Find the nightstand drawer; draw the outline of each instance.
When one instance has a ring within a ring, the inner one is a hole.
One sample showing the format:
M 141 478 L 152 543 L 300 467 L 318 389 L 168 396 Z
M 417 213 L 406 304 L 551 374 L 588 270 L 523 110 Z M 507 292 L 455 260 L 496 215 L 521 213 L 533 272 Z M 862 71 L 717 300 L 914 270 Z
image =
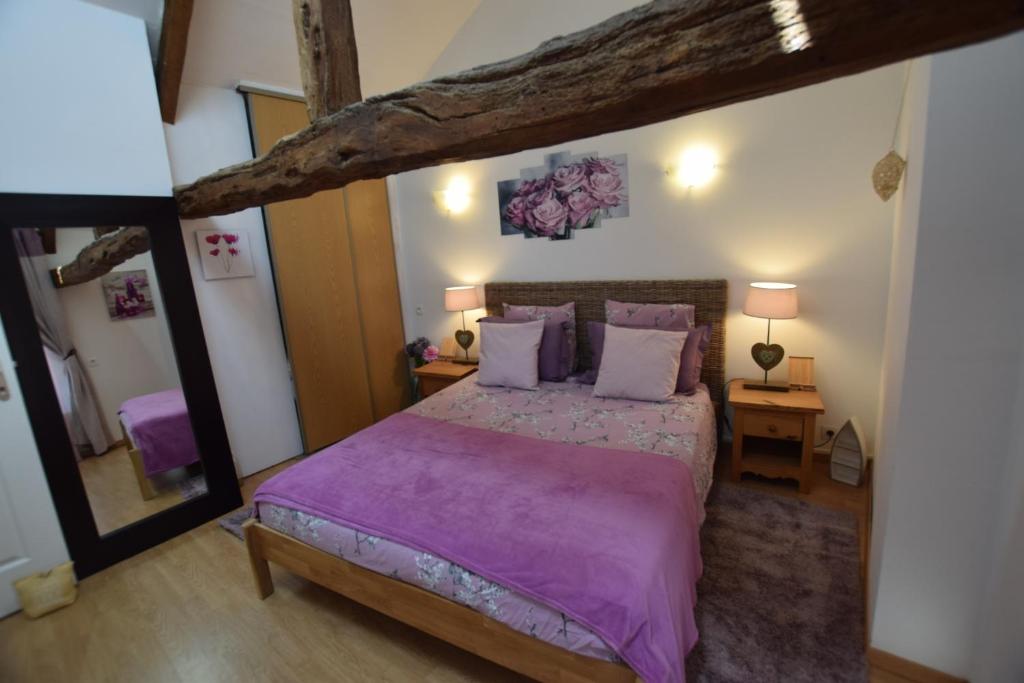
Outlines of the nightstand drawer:
M 782 413 L 776 413 L 757 411 L 751 411 L 744 414 L 743 429 L 745 435 L 797 441 L 801 441 L 803 433 L 803 420 L 801 416 Z

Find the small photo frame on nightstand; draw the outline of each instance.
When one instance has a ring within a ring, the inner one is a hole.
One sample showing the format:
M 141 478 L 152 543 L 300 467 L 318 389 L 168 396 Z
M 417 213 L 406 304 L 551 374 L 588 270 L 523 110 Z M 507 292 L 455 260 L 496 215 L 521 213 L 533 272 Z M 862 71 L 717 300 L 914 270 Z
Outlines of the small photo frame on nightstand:
M 791 389 L 800 390 L 816 390 L 816 386 L 814 380 L 814 358 L 803 356 L 789 356 L 789 369 L 788 382 Z

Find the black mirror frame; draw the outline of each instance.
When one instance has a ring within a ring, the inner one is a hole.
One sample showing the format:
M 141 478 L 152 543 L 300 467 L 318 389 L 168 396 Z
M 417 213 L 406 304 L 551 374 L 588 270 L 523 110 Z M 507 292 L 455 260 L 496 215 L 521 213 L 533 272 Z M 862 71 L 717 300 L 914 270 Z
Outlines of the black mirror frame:
M 0 312 L 41 460 L 70 555 L 80 579 L 183 533 L 236 508 L 243 503 L 223 419 L 196 300 L 175 201 L 172 197 L 24 194 L 0 193 Z M 20 227 L 66 227 L 95 225 L 141 225 L 150 229 L 151 253 L 170 331 L 180 377 L 209 492 L 104 535 L 99 534 L 66 430 L 62 427 L 63 419 L 49 372 L 15 248 L 12 229 Z

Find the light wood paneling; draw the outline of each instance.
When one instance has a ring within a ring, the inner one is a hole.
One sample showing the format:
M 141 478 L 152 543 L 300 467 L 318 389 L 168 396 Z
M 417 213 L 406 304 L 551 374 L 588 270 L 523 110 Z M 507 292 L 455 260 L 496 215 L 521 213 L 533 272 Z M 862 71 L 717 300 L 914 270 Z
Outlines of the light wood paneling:
M 404 354 L 404 334 L 386 182 L 380 179 L 356 182 L 344 188 L 349 231 L 355 267 L 355 277 L 359 301 L 367 369 L 372 398 L 374 418 L 379 420 L 400 410 L 410 403 L 410 387 L 407 358 Z
M 265 206 L 278 294 L 306 451 L 312 452 L 341 439 L 373 423 L 373 414 L 354 270 L 354 263 L 342 190 L 331 190 L 302 199 Z M 306 109 L 303 103 L 260 95 L 250 95 L 252 123 L 257 153 L 262 154 L 278 140 L 308 125 Z
M 966 683 L 965 679 L 954 676 L 875 648 L 869 648 L 867 653 L 870 667 L 870 679 L 872 683 Z

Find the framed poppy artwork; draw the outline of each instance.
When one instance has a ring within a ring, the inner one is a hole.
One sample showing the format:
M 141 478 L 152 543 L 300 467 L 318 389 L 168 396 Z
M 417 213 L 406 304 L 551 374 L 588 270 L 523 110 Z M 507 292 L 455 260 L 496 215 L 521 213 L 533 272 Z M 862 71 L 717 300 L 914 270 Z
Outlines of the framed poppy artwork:
M 209 280 L 244 277 L 254 276 L 254 270 L 248 235 L 246 231 L 230 231 L 200 230 L 195 232 L 204 279 Z

